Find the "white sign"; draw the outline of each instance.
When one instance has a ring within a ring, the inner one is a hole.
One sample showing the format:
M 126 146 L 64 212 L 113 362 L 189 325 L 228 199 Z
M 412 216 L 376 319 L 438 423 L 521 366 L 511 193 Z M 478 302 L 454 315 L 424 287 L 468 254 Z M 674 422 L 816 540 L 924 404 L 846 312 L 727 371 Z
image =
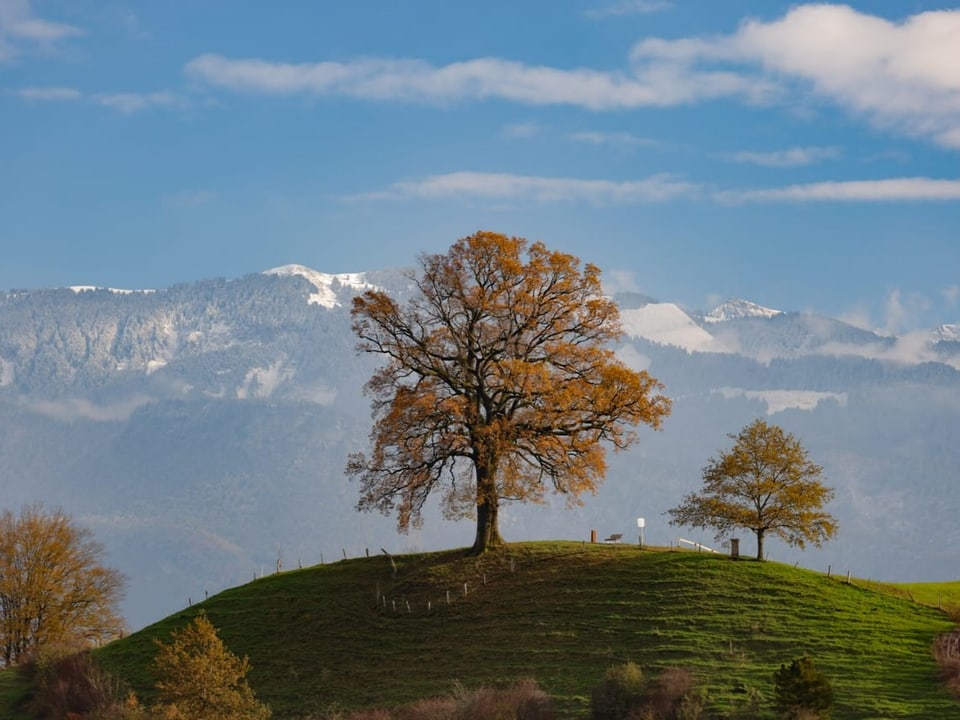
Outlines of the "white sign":
M 641 529 L 645 527 L 645 519 L 641 517 L 637 519 L 637 527 Z

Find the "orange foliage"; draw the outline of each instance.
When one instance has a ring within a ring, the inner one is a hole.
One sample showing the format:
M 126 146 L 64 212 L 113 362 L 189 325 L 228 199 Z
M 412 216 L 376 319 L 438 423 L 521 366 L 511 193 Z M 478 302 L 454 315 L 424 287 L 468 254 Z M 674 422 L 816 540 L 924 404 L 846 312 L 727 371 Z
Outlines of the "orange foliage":
M 40 505 L 26 506 L 17 517 L 7 510 L 0 514 L 0 665 L 15 663 L 37 649 L 56 644 L 90 644 L 115 638 L 123 629 L 116 607 L 122 596 L 123 576 L 117 571 L 103 567 L 100 563 L 104 551 L 88 530 L 78 527 L 60 509 L 45 513 Z
M 415 280 L 417 292 L 403 307 L 381 291 L 370 291 L 353 301 L 353 328 L 359 339 L 358 350 L 383 355 L 386 362 L 367 383 L 375 414 L 371 452 L 352 455 L 346 470 L 361 479 L 360 509 L 396 510 L 401 531 L 420 523 L 422 506 L 433 491 L 444 485 L 445 508 L 451 516 L 478 515 L 477 552 L 500 541 L 495 521 L 500 500 L 542 501 L 549 490 L 563 494 L 574 504 L 584 492 L 595 492 L 606 471 L 605 448 L 625 449 L 637 439 L 633 428 L 642 423 L 657 428 L 670 409 L 669 400 L 658 392 L 662 386 L 646 372 L 634 372 L 618 360 L 608 345 L 621 336 L 617 305 L 602 295 L 599 269 L 568 254 L 548 250 L 544 245 L 484 231 L 457 241 L 447 253 L 421 256 L 422 273 Z

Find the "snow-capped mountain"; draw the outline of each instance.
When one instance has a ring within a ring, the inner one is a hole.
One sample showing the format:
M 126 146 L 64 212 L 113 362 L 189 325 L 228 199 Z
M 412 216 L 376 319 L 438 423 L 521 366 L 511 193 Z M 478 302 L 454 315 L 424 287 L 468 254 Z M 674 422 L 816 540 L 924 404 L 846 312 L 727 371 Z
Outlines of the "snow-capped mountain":
M 332 274 L 322 273 L 302 265 L 291 264 L 266 270 L 263 274 L 283 276 L 297 276 L 305 278 L 316 290 L 308 296 L 308 303 L 313 304 L 318 304 L 328 308 L 333 308 L 341 304 L 338 299 L 337 288 L 341 287 L 356 291 L 363 292 L 369 289 L 378 289 L 376 286 L 367 282 L 365 273 L 350 273 Z
M 933 340 L 937 342 L 960 342 L 960 324 L 942 324 L 935 329 L 932 334 Z
M 342 473 L 348 453 L 365 448 L 370 429 L 369 400 L 361 393 L 376 359 L 355 353 L 349 313 L 352 297 L 375 286 L 401 299 L 410 289 L 410 278 L 400 270 L 332 275 L 301 266 L 287 266 L 233 280 L 208 280 L 147 292 L 88 288 L 0 292 L 0 493 L 5 509 L 36 501 L 63 507 L 103 541 L 112 562 L 130 578 L 125 613 L 136 628 L 210 593 L 275 569 L 324 562 L 382 547 L 398 552 L 465 545 L 473 539 L 470 524 L 447 522 L 432 508 L 421 531 L 398 537 L 392 519 L 356 512 L 357 489 Z M 661 433 L 641 431 L 637 447 L 611 457 L 607 481 L 581 508 L 510 506 L 501 513 L 506 539 L 587 538 L 591 530 L 630 533 L 638 515 L 648 517 L 647 542 L 666 545 L 681 531 L 667 526 L 663 513 L 699 484 L 700 469 L 734 433 L 758 416 L 770 417 L 800 438 L 837 492 L 831 509 L 840 522 L 840 537 L 821 551 L 797 552 L 773 545 L 772 557 L 816 568 L 848 568 L 860 576 L 894 580 L 955 579 L 960 497 L 953 478 L 960 463 L 960 346 L 955 325 L 897 337 L 882 336 L 833 319 L 802 313 L 775 311 L 733 300 L 705 315 L 638 295 L 617 296 L 625 333 L 618 354 L 661 380 L 674 408 Z
M 704 315 L 703 320 L 708 323 L 717 323 L 735 319 L 752 318 L 770 318 L 780 315 L 782 311 L 767 308 L 743 299 L 731 298 Z
M 960 370 L 960 325 L 943 325 L 929 332 L 919 331 L 897 336 L 882 334 L 854 326 L 842 321 L 809 313 L 788 312 L 770 309 L 745 300 L 735 299 L 724 303 L 705 314 L 686 311 L 674 304 L 650 300 L 621 309 L 621 318 L 626 336 L 696 352 L 734 353 L 765 363 L 778 359 L 795 359 L 806 356 L 849 357 L 913 364 L 938 362 Z
M 695 322 L 692 317 L 675 304 L 669 303 L 648 303 L 641 307 L 621 310 L 621 322 L 625 333 L 628 337 L 643 338 L 664 345 L 674 346 L 693 352 L 728 352 L 727 348 L 711 334 Z

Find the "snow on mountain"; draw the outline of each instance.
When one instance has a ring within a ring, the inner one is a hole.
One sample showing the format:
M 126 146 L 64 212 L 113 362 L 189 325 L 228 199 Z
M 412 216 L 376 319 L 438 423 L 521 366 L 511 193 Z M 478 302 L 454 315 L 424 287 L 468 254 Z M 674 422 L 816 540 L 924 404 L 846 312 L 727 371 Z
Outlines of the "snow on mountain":
M 731 298 L 715 308 L 703 317 L 704 321 L 708 323 L 715 323 L 751 317 L 771 318 L 784 313 L 778 310 L 767 308 L 749 301 L 737 298 Z
M 933 331 L 932 336 L 935 342 L 960 342 L 960 324 L 942 324 Z
M 625 334 L 631 337 L 643 338 L 660 344 L 677 346 L 691 352 L 728 352 L 727 348 L 709 333 L 697 324 L 689 315 L 676 305 L 671 303 L 650 303 L 642 307 L 626 309 L 620 312 L 621 321 Z
M 156 292 L 151 289 L 137 290 L 113 288 L 109 288 L 97 286 L 85 285 L 75 285 L 68 288 L 75 293 L 78 294 L 85 292 L 94 292 L 102 290 L 105 290 L 111 293 L 121 295 L 128 295 L 136 293 L 151 293 Z
M 330 274 L 317 271 L 302 265 L 292 264 L 266 270 L 263 274 L 286 276 L 299 276 L 304 278 L 313 285 L 316 291 L 308 297 L 308 304 L 318 304 L 331 310 L 341 305 L 333 288 L 334 282 L 361 292 L 372 289 L 379 289 L 375 285 L 368 283 L 366 279 L 366 273 L 350 273 Z

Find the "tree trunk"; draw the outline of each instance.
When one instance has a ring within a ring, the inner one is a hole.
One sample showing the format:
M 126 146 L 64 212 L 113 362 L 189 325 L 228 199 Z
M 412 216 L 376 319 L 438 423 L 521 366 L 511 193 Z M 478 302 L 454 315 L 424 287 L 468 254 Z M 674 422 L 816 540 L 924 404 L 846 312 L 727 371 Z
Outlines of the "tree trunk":
M 480 555 L 490 549 L 503 545 L 503 541 L 500 535 L 498 522 L 499 496 L 496 485 L 496 458 L 488 456 L 484 462 L 475 461 L 477 488 L 477 525 L 475 541 L 470 553 L 472 555 Z
M 764 560 L 764 555 L 763 544 L 764 530 L 756 530 L 757 540 L 757 560 Z

